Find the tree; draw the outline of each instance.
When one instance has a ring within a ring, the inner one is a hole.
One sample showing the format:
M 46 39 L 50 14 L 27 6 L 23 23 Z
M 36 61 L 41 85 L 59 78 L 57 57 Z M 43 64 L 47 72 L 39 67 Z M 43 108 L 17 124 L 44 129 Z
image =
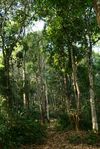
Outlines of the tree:
M 34 1 L 30 0 L 24 1 L 25 0 L 10 1 L 1 0 L 5 3 L 0 2 L 2 7 L 0 10 L 1 12 L 0 19 L 2 20 L 0 23 L 1 27 L 0 44 L 3 54 L 3 62 L 4 68 L 0 69 L 1 74 L 4 70 L 5 75 L 0 78 L 2 82 L 6 79 L 5 84 L 0 86 L 1 92 L 6 98 L 8 102 L 9 108 L 15 110 L 16 108 L 16 113 L 24 111 L 28 115 L 30 114 L 29 110 L 37 110 L 44 124 L 51 116 L 55 116 L 57 119 L 57 113 L 64 112 L 68 115 L 76 130 L 80 130 L 80 124 L 82 116 L 84 117 L 83 110 L 86 105 L 90 99 L 90 104 L 87 109 L 89 112 L 89 106 L 91 107 L 91 111 L 93 130 L 97 131 L 98 127 L 96 115 L 95 96 L 95 92 L 97 93 L 98 88 L 94 89 L 94 75 L 98 78 L 93 70 L 94 60 L 92 56 L 92 50 L 94 45 L 98 42 L 99 38 L 99 29 L 96 24 L 95 13 L 93 9 L 92 2 L 89 0 L 82 2 L 79 0 L 75 1 L 71 0 L 66 2 L 66 0 L 53 1 L 53 0 L 48 1 L 42 0 L 40 3 L 40 0 Z M 32 30 L 35 20 L 44 20 L 44 30 L 39 32 L 33 32 Z M 98 9 L 96 5 L 97 10 L 96 14 L 98 15 Z M 95 118 L 95 125 L 94 122 L 94 116 Z
M 29 20 L 30 22 L 31 12 L 31 8 L 29 7 L 33 6 L 29 4 L 32 4 L 27 2 L 29 1 L 16 1 L 16 2 L 12 0 L 11 1 L 7 0 L 9 1 L 2 0 L 0 3 L 1 3 L 1 10 L 0 8 L 1 19 L 2 21 L 0 25 L 1 25 L 1 41 L 3 56 L 4 65 L 5 69 L 6 85 L 6 98 L 8 103 L 8 107 L 13 107 L 12 91 L 11 86 L 12 86 L 11 83 L 10 69 L 11 65 L 12 53 L 18 42 L 23 38 L 24 34 L 25 27 L 28 26 Z
M 87 17 L 86 15 L 87 20 L 86 18 L 87 22 L 87 31 L 86 35 L 87 45 L 87 56 L 88 70 L 89 84 L 89 88 L 90 104 L 91 110 L 92 124 L 92 128 L 94 132 L 98 132 L 98 127 L 97 116 L 96 112 L 95 99 L 94 83 L 93 72 L 93 59 L 92 52 L 93 54 L 92 50 L 93 46 L 92 48 L 93 42 L 93 35 L 91 26 L 91 14 L 90 16 L 89 18 L 89 16 Z M 91 13 L 89 14 L 93 13 L 92 12 L 91 8 L 90 11 L 87 13 Z
M 99 28 L 100 26 L 100 1 L 99 0 L 95 0 L 93 1 L 94 5 L 94 8 L 96 13 L 96 17 Z

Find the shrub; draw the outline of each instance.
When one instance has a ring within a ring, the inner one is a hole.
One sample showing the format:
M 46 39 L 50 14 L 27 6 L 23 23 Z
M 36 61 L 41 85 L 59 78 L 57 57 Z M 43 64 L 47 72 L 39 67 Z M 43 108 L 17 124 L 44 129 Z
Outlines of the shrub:
M 99 135 L 92 132 L 89 132 L 85 133 L 87 132 L 82 132 L 78 133 L 78 134 L 74 132 L 74 134 L 69 135 L 68 138 L 69 143 L 76 144 L 82 144 L 95 145 L 99 145 L 100 147 L 100 136 Z
M 23 121 L 15 123 L 12 127 L 11 125 L 9 129 L 9 134 L 11 137 L 12 142 L 23 144 L 28 144 L 37 143 L 41 143 L 46 134 L 43 126 L 40 126 L 42 125 L 38 122 L 26 121 Z
M 91 115 L 88 110 L 83 112 L 82 112 L 80 116 L 80 129 L 83 130 L 87 131 L 92 129 L 92 128 L 91 125 L 92 127 L 91 120 L 91 116 L 90 118 Z
M 75 134 L 68 137 L 68 139 L 69 143 L 76 144 L 80 144 L 82 141 L 81 137 L 78 135 Z
M 100 146 L 100 136 L 99 135 L 92 132 L 90 132 L 85 136 L 84 141 L 85 143 L 91 145 L 95 145 L 99 143 Z
M 12 148 L 17 148 L 21 145 L 24 144 L 22 145 L 29 144 L 39 144 L 43 142 L 45 137 L 46 137 L 46 130 L 45 126 L 43 126 L 38 122 L 40 121 L 33 121 L 33 119 L 25 119 L 25 117 L 23 118 L 19 118 L 19 120 L 17 116 L 17 119 L 12 119 L 14 118 L 6 120 L 7 122 L 6 124 L 4 120 L 3 119 L 1 124 L 0 122 L 0 145 L 2 145 L 4 149 L 8 149 L 14 147 Z
M 58 117 L 58 124 L 57 128 L 60 130 L 67 130 L 71 128 L 72 127 L 69 117 L 67 113 L 60 113 Z
M 91 110 L 89 104 L 90 104 L 89 101 L 84 99 L 84 101 L 81 109 L 80 118 L 80 129 L 82 130 L 89 131 L 87 130 L 92 130 L 92 129 L 91 125 L 92 127 L 91 119 Z

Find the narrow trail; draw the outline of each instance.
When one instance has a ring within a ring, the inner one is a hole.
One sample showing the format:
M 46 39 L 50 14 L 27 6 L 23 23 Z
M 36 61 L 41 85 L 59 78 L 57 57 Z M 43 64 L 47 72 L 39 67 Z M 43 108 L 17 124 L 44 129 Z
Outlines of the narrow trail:
M 68 136 L 72 133 L 76 133 L 74 132 L 57 132 L 53 129 L 49 128 L 51 129 L 48 129 L 48 137 L 46 141 L 45 141 L 43 145 L 36 145 L 23 147 L 23 149 L 100 149 L 100 145 L 99 147 L 95 146 L 88 145 L 84 144 L 76 144 L 78 145 L 70 144 L 68 140 L 67 141 Z

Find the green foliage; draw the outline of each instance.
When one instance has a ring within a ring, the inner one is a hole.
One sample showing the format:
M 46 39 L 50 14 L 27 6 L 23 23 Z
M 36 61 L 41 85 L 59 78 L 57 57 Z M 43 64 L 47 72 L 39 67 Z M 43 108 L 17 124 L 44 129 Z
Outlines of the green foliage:
M 17 145 L 17 143 L 24 144 L 24 145 L 27 144 L 41 143 L 42 142 L 44 137 L 45 137 L 45 134 L 44 127 L 41 126 L 39 122 L 34 122 L 30 120 L 22 120 L 24 121 L 20 120 L 22 121 L 16 121 L 18 122 L 14 124 L 10 124 L 9 133 L 9 134 L 11 137 L 12 142 L 15 142 Z
M 0 118 L 0 144 L 2 144 L 3 148 L 7 149 L 13 147 L 17 147 L 17 149 L 20 145 L 24 144 L 22 145 L 31 144 L 41 144 L 44 140 L 44 139 L 46 136 L 46 127 L 41 125 L 39 121 L 35 121 L 32 119 L 26 117 L 22 118 L 19 117 L 15 118 L 11 117 L 13 118 L 4 118 L 1 113 Z
M 82 111 L 80 117 L 80 129 L 85 130 L 91 130 L 91 114 L 89 106 L 89 101 L 87 104 L 83 101 L 89 99 L 89 85 L 88 70 L 86 62 L 86 59 L 88 52 L 87 50 L 89 46 L 88 36 L 91 36 L 91 45 L 93 45 L 98 38 L 99 31 L 95 20 L 95 14 L 92 8 L 92 0 L 79 1 L 81 0 L 72 1 L 74 0 L 49 0 L 51 1 L 43 0 L 32 0 L 29 2 L 24 0 L 10 1 L 1 0 L 0 3 L 0 23 L 1 27 L 0 32 L 1 32 L 0 39 L 0 46 L 2 49 L 3 56 L 0 56 L 0 96 L 4 96 L 0 99 L 0 105 L 1 111 L 0 122 L 0 143 L 7 148 L 12 146 L 16 146 L 22 144 L 41 143 L 43 138 L 45 137 L 45 130 L 39 122 L 40 118 L 40 114 L 39 107 L 44 106 L 45 113 L 40 109 L 45 114 L 48 106 L 50 111 L 50 117 L 54 119 L 58 118 L 57 128 L 61 130 L 68 130 L 72 128 L 75 123 L 74 115 L 70 118 L 68 114 L 62 110 L 62 109 L 57 113 L 58 109 L 63 107 L 64 111 L 66 107 L 66 99 L 68 98 L 70 104 L 68 108 L 76 108 L 76 103 L 74 89 L 73 77 L 74 73 L 72 67 L 71 48 L 73 51 L 73 60 L 75 64 L 76 68 L 76 74 L 77 78 L 76 80 L 79 86 L 80 94 L 80 105 L 82 105 Z M 96 90 L 95 91 L 97 97 L 97 101 L 99 102 L 100 92 L 100 56 L 94 54 L 96 58 L 93 58 L 94 67 L 95 85 Z M 33 32 L 33 22 L 36 20 L 41 20 L 42 18 L 45 22 L 45 27 L 44 31 L 37 32 Z M 29 106 L 27 110 L 23 108 L 24 104 L 24 100 L 23 96 L 25 92 L 26 93 Z M 72 142 L 78 143 L 81 138 L 79 134 L 69 139 Z M 86 137 L 89 143 L 92 144 L 92 142 L 96 143 L 95 136 L 90 135 Z M 100 106 L 98 103 L 97 110 L 98 118 L 100 114 Z M 7 106 L 7 102 L 8 100 L 9 106 L 9 115 L 5 110 Z M 48 96 L 48 105 L 46 100 L 46 96 Z M 8 72 L 8 78 L 6 73 L 4 72 Z M 3 100 L 5 96 L 7 100 Z M 100 123 L 100 117 L 98 122 Z M 47 82 L 47 85 L 44 83 Z
M 76 144 L 82 144 L 85 143 L 83 144 L 94 145 L 100 145 L 100 135 L 98 134 L 96 134 L 92 132 L 82 133 L 84 132 L 74 133 L 76 132 L 72 133 L 72 134 L 68 136 L 68 139 L 69 143 Z
M 73 116 L 72 118 L 70 114 L 69 116 L 66 112 L 59 111 L 57 115 L 58 115 L 57 120 L 58 118 L 58 122 L 57 129 L 59 130 L 63 130 L 61 131 L 65 130 L 69 130 L 72 129 L 72 131 L 75 127 L 75 122 L 73 118 Z M 84 130 L 87 131 L 92 129 L 91 119 L 90 108 L 88 104 L 84 103 L 84 104 L 83 108 L 79 117 L 79 126 L 80 130 Z
M 5 76 L 4 67 L 0 67 L 0 94 L 5 96 L 6 92 L 6 87 L 5 78 L 6 80 Z
M 92 132 L 90 132 L 85 136 L 84 141 L 84 142 L 90 145 L 95 145 L 99 143 L 100 143 L 100 136 Z
M 58 117 L 58 122 L 57 129 L 62 131 L 66 130 L 71 129 L 72 126 L 69 118 L 68 114 L 64 112 L 65 113 L 61 112 Z
M 9 138 L 8 133 L 7 120 L 1 112 L 0 115 L 0 145 L 3 146 L 5 142 L 5 140 L 8 145 L 8 140 L 6 140 L 7 138 L 8 136 Z
M 80 129 L 83 130 L 87 131 L 93 129 L 91 127 L 92 125 L 91 120 L 91 116 L 89 104 L 87 101 L 87 105 L 85 102 L 81 112 L 80 119 Z
M 68 139 L 69 143 L 76 144 L 80 144 L 81 142 L 82 141 L 80 136 L 75 134 L 71 136 L 70 135 Z

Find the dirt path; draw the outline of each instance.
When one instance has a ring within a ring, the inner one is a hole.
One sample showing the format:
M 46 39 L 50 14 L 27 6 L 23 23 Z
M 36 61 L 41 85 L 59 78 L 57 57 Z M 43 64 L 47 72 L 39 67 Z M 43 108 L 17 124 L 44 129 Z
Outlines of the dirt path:
M 95 146 L 93 146 L 82 144 L 74 145 L 69 143 L 67 139 L 69 137 L 67 136 L 71 134 L 68 134 L 72 132 L 63 132 L 65 133 L 55 132 L 53 129 L 51 132 L 51 129 L 48 133 L 48 138 L 46 142 L 42 145 L 38 145 L 37 147 L 37 145 L 28 147 L 24 147 L 23 149 L 100 149 L 100 145 L 99 147 Z

